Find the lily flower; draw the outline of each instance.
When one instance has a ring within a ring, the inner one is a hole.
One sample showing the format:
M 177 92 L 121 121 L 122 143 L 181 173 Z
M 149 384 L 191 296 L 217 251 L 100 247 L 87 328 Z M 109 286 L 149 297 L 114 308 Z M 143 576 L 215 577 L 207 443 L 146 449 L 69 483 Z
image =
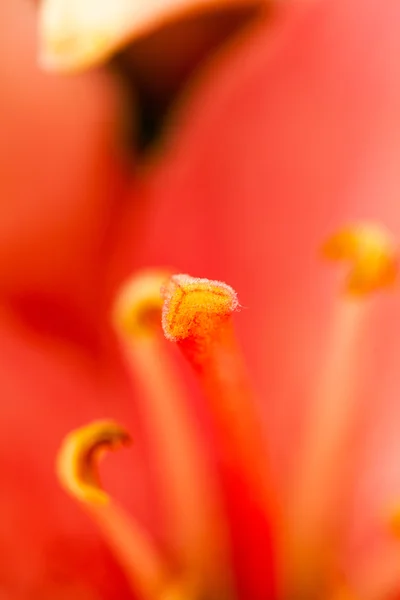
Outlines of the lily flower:
M 137 209 L 127 208 L 106 260 L 71 261 L 81 275 L 81 291 L 46 272 L 46 286 L 61 297 L 54 325 L 44 331 L 42 313 L 35 321 L 27 303 L 7 303 L 2 314 L 2 375 L 4 436 L 1 454 L 5 485 L 1 508 L 2 548 L 1 584 L 7 597 L 134 597 L 155 599 L 228 598 L 392 598 L 398 594 L 398 503 L 400 495 L 397 419 L 397 254 L 400 220 L 397 208 L 400 78 L 398 69 L 400 8 L 397 2 L 323 0 L 279 5 L 272 20 L 259 20 L 209 59 L 176 113 L 163 147 L 136 176 L 132 196 L 143 198 L 140 225 L 135 227 Z M 88 323 L 95 337 L 85 341 L 59 326 L 67 298 L 74 303 L 73 324 L 96 307 Z M 102 486 L 96 468 L 104 451 L 126 445 L 133 438 L 132 454 L 123 451 L 105 464 Z M 128 266 L 133 271 L 152 266 L 157 269 L 139 274 L 120 292 L 115 284 Z M 121 349 L 107 327 L 106 298 L 116 295 L 112 318 Z M 121 263 L 106 285 L 99 275 L 83 285 L 98 263 L 111 272 Z M 58 489 L 52 466 L 57 457 L 57 475 L 78 506 Z M 345 278 L 328 262 L 333 260 L 345 263 Z M 95 284 L 93 296 L 87 295 L 89 284 Z M 127 186 L 122 169 L 117 179 Z M 107 103 L 104 114 L 114 114 Z

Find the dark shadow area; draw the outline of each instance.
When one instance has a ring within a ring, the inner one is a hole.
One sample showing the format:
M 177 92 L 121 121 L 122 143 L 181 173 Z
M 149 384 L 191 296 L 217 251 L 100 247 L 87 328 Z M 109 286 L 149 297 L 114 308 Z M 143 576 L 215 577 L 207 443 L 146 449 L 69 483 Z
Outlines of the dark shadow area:
M 171 23 L 149 35 L 137 40 L 110 62 L 110 68 L 118 79 L 124 91 L 124 101 L 122 125 L 122 135 L 124 144 L 137 155 L 146 152 L 158 139 L 163 130 L 165 120 L 171 106 L 184 89 L 194 74 L 206 60 L 260 13 L 260 9 L 253 5 L 234 9 L 195 15 Z

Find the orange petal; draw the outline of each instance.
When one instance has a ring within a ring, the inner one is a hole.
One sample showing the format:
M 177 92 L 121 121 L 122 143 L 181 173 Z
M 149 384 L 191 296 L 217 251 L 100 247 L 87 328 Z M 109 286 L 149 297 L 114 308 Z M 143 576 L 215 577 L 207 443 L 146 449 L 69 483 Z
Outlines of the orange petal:
M 93 289 L 94 263 L 98 258 L 114 202 L 121 198 L 123 175 L 115 149 L 116 113 L 117 99 L 106 76 L 98 73 L 67 79 L 41 73 L 35 62 L 35 14 L 33 6 L 23 0 L 4 0 L 0 5 L 0 85 L 2 92 L 0 119 L 0 276 L 2 289 L 17 291 L 36 290 L 68 293 Z
M 2 491 L 0 501 L 0 575 L 2 591 L 6 598 L 40 598 L 44 600 L 60 597 L 66 593 L 75 598 L 92 600 L 99 597 L 109 600 L 130 597 L 124 578 L 95 528 L 60 487 L 54 473 L 54 462 L 60 442 L 68 430 L 98 415 L 100 403 L 104 412 L 121 415 L 131 428 L 132 424 L 118 407 L 125 395 L 119 386 L 96 382 L 97 377 L 78 353 L 48 340 L 42 342 L 20 330 L 2 314 L 0 318 L 1 342 L 0 392 L 2 399 L 0 410 L 0 467 L 2 475 Z M 109 487 L 131 505 L 136 503 L 142 482 L 140 464 L 135 469 L 135 478 L 127 485 L 126 471 L 123 460 L 112 465 L 111 474 L 104 470 Z

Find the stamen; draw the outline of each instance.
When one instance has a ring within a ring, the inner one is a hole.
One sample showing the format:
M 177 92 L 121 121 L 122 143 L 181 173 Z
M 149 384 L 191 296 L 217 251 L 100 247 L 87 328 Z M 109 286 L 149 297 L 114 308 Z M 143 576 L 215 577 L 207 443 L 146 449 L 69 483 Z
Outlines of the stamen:
M 222 581 L 221 573 L 227 572 L 224 526 L 215 484 L 205 462 L 184 390 L 166 349 L 161 329 L 161 311 L 162 305 L 161 288 L 169 276 L 164 272 L 154 270 L 140 273 L 123 288 L 115 304 L 114 323 L 121 339 L 129 368 L 135 380 L 139 381 L 143 391 L 142 410 L 147 421 L 147 427 L 161 483 L 169 535 L 173 548 L 186 568 L 196 572 L 203 578 L 203 586 L 208 587 L 206 581 L 215 578 L 218 564 L 218 587 Z
M 65 438 L 58 456 L 57 467 L 57 473 L 61 483 L 68 492 L 80 501 L 92 504 L 107 504 L 110 500 L 109 496 L 101 487 L 98 474 L 97 463 L 106 450 L 115 450 L 122 446 L 130 444 L 131 440 L 130 436 L 119 424 L 109 420 L 95 422 L 78 430 L 72 432 Z
M 106 420 L 95 422 L 72 432 L 65 438 L 57 457 L 57 472 L 60 480 L 66 491 L 79 501 L 83 503 L 96 522 L 123 569 L 134 591 L 139 591 L 146 600 L 163 600 L 168 597 L 167 592 L 173 586 L 176 600 L 186 600 L 193 597 L 184 588 L 186 583 L 173 580 L 170 570 L 147 534 L 140 525 L 127 515 L 121 507 L 101 488 L 98 475 L 98 461 L 107 449 L 113 450 L 130 442 L 130 436 L 120 425 L 112 421 Z
M 342 499 L 339 495 L 347 457 L 357 410 L 357 396 L 362 368 L 362 353 L 371 306 L 368 300 L 373 292 L 393 285 L 396 275 L 396 257 L 393 243 L 384 230 L 368 225 L 359 225 L 341 231 L 330 238 L 324 246 L 324 253 L 329 259 L 350 261 L 351 267 L 346 283 L 346 294 L 338 299 L 332 323 L 333 327 L 329 338 L 328 353 L 312 405 L 303 451 L 300 455 L 295 487 L 289 501 L 289 529 L 286 560 L 292 572 L 287 578 L 295 590 L 307 591 L 307 597 L 312 598 L 316 588 L 320 583 L 318 576 L 323 577 L 334 551 L 338 522 L 334 521 L 334 515 L 341 518 L 336 506 Z
M 361 224 L 344 228 L 329 238 L 322 249 L 327 259 L 349 261 L 352 265 L 346 281 L 346 289 L 350 294 L 357 295 L 367 294 L 395 284 L 398 270 L 397 251 L 396 246 L 389 233 L 382 228 L 372 224 Z
M 267 478 L 267 468 L 265 462 L 265 450 L 260 429 L 260 421 L 255 409 L 254 399 L 251 392 L 244 362 L 235 337 L 232 319 L 232 313 L 238 309 L 239 305 L 236 294 L 231 287 L 222 282 L 196 278 L 185 275 L 174 275 L 164 289 L 163 328 L 166 337 L 177 344 L 197 372 L 211 405 L 219 430 L 219 438 L 224 440 L 226 457 L 245 474 L 254 498 L 269 511 L 271 495 Z

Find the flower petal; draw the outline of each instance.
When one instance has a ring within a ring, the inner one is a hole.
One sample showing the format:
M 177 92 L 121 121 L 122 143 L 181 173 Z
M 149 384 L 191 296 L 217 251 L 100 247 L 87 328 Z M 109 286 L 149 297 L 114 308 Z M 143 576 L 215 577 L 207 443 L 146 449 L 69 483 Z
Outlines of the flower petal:
M 94 600 L 98 598 L 132 598 L 122 572 L 89 519 L 61 489 L 55 474 L 55 462 L 60 441 L 70 429 L 98 416 L 100 412 L 119 415 L 134 429 L 133 423 L 122 407 L 129 394 L 128 388 L 116 383 L 109 367 L 103 365 L 101 378 L 94 362 L 90 363 L 68 346 L 35 337 L 2 312 L 0 316 L 0 392 L 2 399 L 0 410 L 0 462 L 2 477 L 0 507 L 0 574 L 2 593 L 9 599 L 36 598 L 46 600 L 70 597 Z M 143 493 L 139 487 L 144 485 L 139 466 L 135 467 L 135 478 L 126 486 L 126 469 L 128 463 L 118 462 L 113 464 L 107 478 L 112 489 L 130 506 L 138 506 L 138 499 Z
M 104 60 L 129 41 L 151 31 L 182 14 L 193 13 L 239 5 L 254 4 L 256 0 L 51 0 L 41 0 L 40 9 L 40 32 L 41 48 L 40 61 L 47 68 L 58 70 L 74 70 L 86 68 Z
M 93 288 L 94 262 L 98 262 L 105 233 L 109 227 L 110 211 L 122 193 L 124 177 L 115 148 L 116 120 L 114 115 L 118 100 L 108 79 L 100 73 L 69 79 L 42 74 L 35 64 L 35 8 L 22 0 L 3 0 L 0 7 L 0 81 L 2 92 L 0 118 L 1 137 L 0 146 L 0 275 L 2 290 L 17 292 L 32 290 L 49 291 L 78 296 L 85 289 Z

